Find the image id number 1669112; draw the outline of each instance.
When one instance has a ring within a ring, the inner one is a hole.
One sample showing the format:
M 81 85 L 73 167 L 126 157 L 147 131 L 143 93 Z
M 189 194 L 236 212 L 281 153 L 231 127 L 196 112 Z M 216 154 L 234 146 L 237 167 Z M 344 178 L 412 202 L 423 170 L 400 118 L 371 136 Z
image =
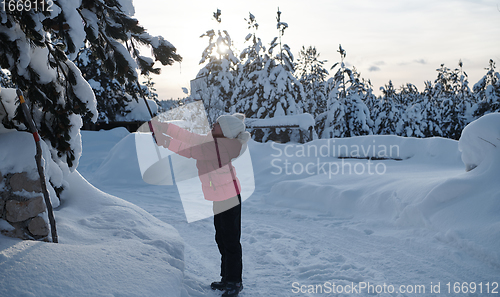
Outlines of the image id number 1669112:
M 499 294 L 499 286 L 498 282 L 482 282 L 478 283 L 474 282 L 447 282 L 446 285 L 447 293 L 463 294 L 467 294 L 469 293 L 473 294 L 477 293 L 484 294 Z
M 54 4 L 53 0 L 1 0 L 0 5 L 3 11 L 10 12 L 14 12 L 31 11 L 29 10 L 38 11 L 53 11 L 52 7 Z

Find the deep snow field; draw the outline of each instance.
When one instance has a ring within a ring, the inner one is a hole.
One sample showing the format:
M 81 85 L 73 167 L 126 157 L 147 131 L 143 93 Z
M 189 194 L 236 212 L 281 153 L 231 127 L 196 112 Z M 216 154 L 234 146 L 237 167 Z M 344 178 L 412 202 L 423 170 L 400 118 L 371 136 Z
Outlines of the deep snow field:
M 305 144 L 248 143 L 255 177 L 255 193 L 242 204 L 242 238 L 245 288 L 239 296 L 413 296 L 499 296 L 500 270 L 500 155 L 495 144 L 500 145 L 499 133 L 493 143 L 475 146 L 475 139 L 461 143 L 461 150 L 469 152 L 465 160 L 479 166 L 466 173 L 457 141 L 439 138 L 420 139 L 391 136 L 369 136 L 346 139 L 318 140 Z M 218 279 L 220 257 L 214 239 L 212 218 L 187 223 L 176 186 L 149 185 L 142 181 L 134 141 L 136 135 L 120 128 L 109 131 L 82 131 L 83 151 L 78 170 L 67 177 L 68 189 L 55 213 L 60 244 L 17 240 L 0 235 L 0 296 L 220 296 L 209 288 L 210 282 Z M 378 159 L 342 158 L 351 155 Z

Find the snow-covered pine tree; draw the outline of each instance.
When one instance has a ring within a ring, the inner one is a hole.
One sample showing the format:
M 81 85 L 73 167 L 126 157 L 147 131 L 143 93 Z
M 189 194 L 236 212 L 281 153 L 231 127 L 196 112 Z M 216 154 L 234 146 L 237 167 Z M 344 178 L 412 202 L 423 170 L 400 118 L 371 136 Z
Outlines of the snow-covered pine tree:
M 341 57 L 340 67 L 336 72 L 333 77 L 330 78 L 325 85 L 325 92 L 327 95 L 327 110 L 320 114 L 315 118 L 317 135 L 321 138 L 347 137 L 347 132 L 348 128 L 347 121 L 347 98 L 346 76 L 348 81 L 351 74 L 351 70 L 345 67 L 344 60 L 347 52 L 339 45 L 339 49 L 338 51 Z M 332 71 L 339 63 L 336 63 L 331 68 Z
M 97 116 L 94 97 L 91 89 L 81 76 L 77 68 L 67 57 L 63 51 L 65 44 L 53 44 L 53 35 L 67 34 L 66 40 L 70 41 L 69 50 L 75 50 L 75 43 L 83 43 L 84 35 L 79 38 L 75 36 L 77 31 L 84 31 L 81 22 L 77 24 L 70 18 L 78 16 L 78 9 L 73 2 L 67 3 L 62 7 L 57 1 L 53 7 L 52 11 L 42 10 L 17 10 L 17 7 L 0 11 L 0 61 L 2 69 L 6 69 L 11 73 L 13 83 L 23 91 L 32 113 L 36 125 L 42 138 L 54 149 L 53 154 L 72 167 L 76 167 L 78 144 L 70 142 L 78 134 L 81 123 L 80 115 Z M 12 128 L 26 130 L 22 111 L 19 106 L 16 117 L 7 124 Z
M 460 125 L 456 111 L 456 98 L 455 89 L 453 83 L 455 73 L 443 64 L 441 64 L 441 68 L 437 69 L 438 75 L 434 83 L 432 94 L 437 109 L 439 109 L 440 118 L 435 120 L 440 122 L 438 124 L 442 133 L 440 136 L 449 137 L 453 134 L 455 136 Z
M 297 65 L 295 74 L 299 79 L 304 89 L 305 98 L 304 99 L 304 111 L 311 114 L 314 118 L 326 110 L 327 100 L 326 94 L 324 93 L 325 87 L 326 79 L 329 74 L 328 72 L 324 67 L 325 60 L 319 60 L 320 53 L 313 46 L 309 46 L 307 49 L 303 46 L 299 53 L 299 57 L 297 60 Z
M 370 112 L 365 102 L 369 97 L 373 96 L 371 83 L 361 78 L 360 74 L 354 66 L 352 72 L 351 81 L 350 79 L 351 84 L 347 93 L 347 101 L 349 104 L 349 112 L 347 116 L 349 124 L 349 128 L 350 136 L 370 135 L 373 133 L 372 129 L 374 124 L 371 118 Z
M 408 83 L 400 88 L 399 94 L 397 102 L 400 107 L 401 117 L 397 125 L 399 133 L 397 134 L 406 137 L 425 137 L 421 130 L 424 120 L 422 113 L 422 108 L 421 104 L 422 100 L 422 96 L 415 85 Z
M 281 21 L 281 13 L 278 8 L 277 21 L 278 37 L 274 38 L 269 47 L 268 54 L 264 56 L 263 60 L 264 66 L 262 70 L 254 72 L 256 76 L 256 88 L 260 89 L 254 97 L 250 117 L 265 119 L 278 116 L 295 115 L 303 113 L 302 107 L 300 103 L 304 97 L 303 87 L 300 82 L 294 77 L 294 58 L 288 45 L 281 43 L 281 38 L 288 25 Z M 297 130 L 290 130 L 283 128 L 265 128 L 254 133 L 254 138 L 259 141 L 265 142 L 269 140 L 273 140 L 282 142 L 295 141 L 299 141 L 300 136 Z M 278 53 L 274 55 L 276 48 L 280 49 Z
M 261 39 L 257 37 L 256 32 L 259 26 L 254 15 L 249 12 L 249 18 L 244 20 L 248 23 L 248 29 L 252 31 L 245 37 L 245 41 L 249 45 L 240 53 L 240 59 L 241 61 L 238 65 L 237 76 L 235 80 L 235 91 L 231 100 L 232 109 L 231 112 L 237 112 L 244 113 L 249 118 L 253 117 L 258 109 L 258 98 L 263 97 L 263 87 L 257 81 L 259 77 L 259 72 L 264 68 L 264 60 L 269 58 L 268 57 L 264 58 L 266 55 L 266 50 L 262 43 Z
M 190 97 L 186 97 L 181 99 L 176 99 L 170 98 L 172 99 L 161 100 L 159 104 L 160 104 L 161 108 L 160 110 L 163 112 L 170 111 L 168 110 L 174 109 L 178 107 L 182 106 L 185 104 L 185 100 Z
M 320 114 L 315 119 L 316 124 L 315 128 L 319 138 L 323 138 L 327 139 L 337 137 L 345 137 L 347 128 L 346 113 L 346 102 L 345 97 L 342 96 L 341 86 L 339 81 L 334 79 L 340 77 L 336 74 L 334 77 L 329 79 L 325 87 L 325 90 L 328 95 L 327 104 L 327 110 Z
M 138 82 L 138 69 L 142 75 L 147 75 L 151 73 L 160 74 L 161 68 L 155 68 L 155 61 L 159 61 L 163 65 L 172 65 L 175 61 L 179 62 L 182 58 L 176 52 L 176 48 L 161 36 L 151 36 L 139 23 L 137 19 L 132 18 L 133 12 L 132 2 L 129 0 L 112 1 L 109 3 L 98 0 L 87 0 L 82 2 L 81 13 L 85 26 L 86 36 L 91 49 L 95 53 L 97 58 L 103 61 L 103 67 L 110 76 L 125 84 L 126 80 L 133 82 Z M 153 58 L 147 57 L 140 54 L 139 46 L 145 46 L 151 49 Z
M 471 94 L 466 77 L 466 73 L 462 69 L 463 65 L 462 61 L 459 61 L 459 67 L 452 71 L 443 65 L 438 70 L 438 77 L 435 81 L 434 90 L 434 97 L 439 104 L 440 102 L 441 118 L 440 125 L 443 135 L 441 136 L 457 140 L 460 138 L 461 132 L 467 123 L 466 120 L 466 113 L 471 104 Z
M 373 134 L 380 135 L 393 135 L 398 134 L 398 123 L 401 116 L 399 107 L 397 105 L 397 92 L 391 80 L 390 82 L 380 89 L 383 95 L 377 100 L 371 114 L 374 121 Z
M 367 80 L 367 81 L 363 79 L 363 82 L 368 86 L 365 97 L 364 102 L 370 112 L 370 117 L 373 121 L 374 117 L 374 114 L 375 106 L 377 106 L 380 98 L 373 94 L 373 86 L 371 82 L 371 80 Z M 374 131 L 373 129 L 374 125 L 374 121 L 373 124 L 372 131 Z
M 141 74 L 147 78 L 152 74 L 160 74 L 160 68 L 154 68 L 154 59 L 140 55 L 139 46 L 147 46 L 151 48 L 155 60 L 160 62 L 164 65 L 170 65 L 176 61 L 180 61 L 181 57 L 175 53 L 175 48 L 161 36 L 154 37 L 150 35 L 138 24 L 137 20 L 131 18 L 132 9 L 131 3 L 121 4 L 127 8 L 118 13 L 116 9 L 104 10 L 101 2 L 97 2 L 93 5 L 89 4 L 82 12 L 85 17 L 87 11 L 95 13 L 100 22 L 94 23 L 92 17 L 92 23 L 87 23 L 88 41 L 81 50 L 83 51 L 88 47 L 91 52 L 92 58 L 90 64 L 101 68 L 97 72 L 100 78 L 93 81 L 100 81 L 103 86 L 102 88 L 94 89 L 99 108 L 99 120 L 122 120 L 139 101 L 141 105 L 144 97 L 158 102 L 157 98 L 151 97 L 149 87 L 139 85 L 139 75 L 135 69 L 139 69 Z M 96 71 L 87 66 L 85 70 L 90 72 L 91 76 L 82 71 L 91 80 Z M 105 42 L 111 38 L 116 40 L 112 42 Z M 98 46 L 93 46 L 92 41 Z M 112 55 L 106 54 L 111 51 Z
M 401 86 L 398 91 L 396 98 L 396 102 L 398 106 L 405 107 L 410 106 L 420 100 L 420 93 L 418 89 L 415 85 L 410 83 L 406 83 Z
M 484 76 L 475 84 L 473 88 L 475 100 L 477 103 L 473 106 L 472 110 L 474 118 L 478 118 L 483 115 L 494 112 L 500 112 L 500 74 L 494 70 L 496 67 L 494 62 L 491 58 L 489 62 L 489 67 L 486 68 L 487 72 L 485 76 Z
M 468 76 L 464 70 L 463 72 L 463 64 L 461 60 L 459 62 L 459 68 L 455 69 L 454 76 L 453 84 L 455 89 L 456 103 L 456 114 L 457 112 L 460 127 L 455 137 L 452 137 L 454 139 L 459 139 L 461 132 L 465 126 L 469 123 L 473 121 L 473 117 L 471 113 L 471 110 L 474 103 L 474 99 L 473 94 L 469 86 Z
M 428 137 L 443 136 L 441 129 L 442 123 L 442 113 L 441 106 L 442 98 L 437 95 L 437 90 L 439 90 L 440 86 L 436 89 L 434 87 L 431 81 L 424 81 L 425 88 L 421 96 L 421 100 L 418 104 L 420 105 L 420 110 L 422 114 L 423 121 L 421 122 L 421 126 L 420 130 L 424 135 L 424 137 Z
M 80 70 L 82 75 L 92 88 L 96 98 L 97 103 L 98 117 L 97 122 L 107 123 L 115 121 L 120 117 L 124 117 L 131 111 L 127 109 L 127 104 L 134 99 L 138 100 L 138 91 L 135 82 L 127 82 L 126 85 L 122 84 L 115 78 L 111 78 L 103 69 L 102 61 L 96 58 L 93 52 L 89 48 L 85 47 L 80 50 L 75 63 Z M 91 121 L 87 117 L 83 122 L 87 124 Z M 131 94 L 127 92 L 127 89 L 135 90 Z
M 99 113 L 97 123 L 107 123 L 115 121 L 126 121 L 139 120 L 134 118 L 127 118 L 127 116 L 138 103 L 142 105 L 143 101 L 142 94 L 149 99 L 155 101 L 158 106 L 158 112 L 161 112 L 161 108 L 151 74 L 142 77 L 147 80 L 140 84 L 136 81 L 126 80 L 126 83 L 121 83 L 115 78 L 111 78 L 103 69 L 103 62 L 96 58 L 95 54 L 87 47 L 82 47 L 74 63 L 81 70 L 83 78 L 88 81 L 94 92 L 97 103 L 97 108 Z M 84 119 L 84 124 L 89 124 L 90 119 Z
M 142 82 L 141 88 L 143 89 L 143 92 L 147 99 L 149 99 L 155 101 L 159 107 L 159 112 L 162 112 L 163 110 L 160 104 L 159 98 L 157 92 L 157 90 L 155 86 L 156 83 L 155 83 L 151 74 L 148 74 L 143 77 L 147 80 Z
M 339 52 L 341 56 L 341 62 L 333 65 L 331 70 L 340 65 L 334 76 L 327 81 L 325 88 L 328 99 L 328 106 L 326 111 L 316 117 L 316 126 L 317 132 L 320 138 L 347 137 L 372 134 L 373 121 L 371 120 L 370 113 L 364 101 L 367 97 L 372 94 L 370 85 L 360 78 L 359 74 L 354 67 L 352 70 L 345 65 L 344 60 L 346 56 L 346 51 L 339 45 Z
M 232 42 L 230 35 L 226 30 L 217 30 L 211 29 L 199 37 L 208 37 L 209 43 L 203 53 L 199 65 L 206 63 L 204 67 L 197 73 L 197 78 L 205 82 L 197 95 L 200 96 L 204 103 L 208 119 L 210 125 L 214 123 L 219 115 L 230 112 L 231 104 L 231 100 L 235 87 L 235 70 L 240 60 L 234 54 Z M 219 9 L 213 14 L 216 21 L 220 26 L 221 20 L 221 12 Z
M 73 62 L 81 46 L 86 42 L 99 59 L 103 61 L 103 67 L 110 76 L 123 83 L 127 80 L 133 81 L 137 79 L 136 67 L 144 74 L 151 72 L 158 74 L 159 70 L 153 67 L 153 60 L 140 56 L 137 44 L 148 45 L 152 48 L 154 59 L 165 65 L 181 60 L 175 48 L 161 37 L 152 37 L 139 25 L 137 20 L 131 17 L 133 9 L 132 2 L 128 0 L 111 1 L 93 0 L 81 1 L 54 1 L 50 11 L 48 3 L 44 1 L 44 9 L 18 9 L 19 5 L 0 12 L 0 67 L 10 71 L 14 84 L 25 93 L 26 98 L 41 136 L 53 151 L 52 156 L 60 160 L 59 165 L 65 163 L 72 169 L 76 168 L 81 150 L 81 143 L 78 137 L 82 122 L 81 117 L 88 117 L 95 121 L 98 115 L 95 98 L 91 88 Z M 20 130 L 24 130 L 22 114 L 18 108 L 18 115 L 8 124 Z M 20 5 L 26 4 L 20 1 Z

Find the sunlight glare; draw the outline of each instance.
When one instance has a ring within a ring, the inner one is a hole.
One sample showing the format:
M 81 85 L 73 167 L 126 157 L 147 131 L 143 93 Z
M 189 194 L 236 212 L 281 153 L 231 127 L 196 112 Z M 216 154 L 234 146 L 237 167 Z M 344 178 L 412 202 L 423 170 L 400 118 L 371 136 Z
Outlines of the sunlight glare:
M 223 55 L 228 53 L 229 52 L 229 48 L 225 43 L 221 42 L 220 41 L 217 45 L 217 50 L 216 50 L 219 55 Z

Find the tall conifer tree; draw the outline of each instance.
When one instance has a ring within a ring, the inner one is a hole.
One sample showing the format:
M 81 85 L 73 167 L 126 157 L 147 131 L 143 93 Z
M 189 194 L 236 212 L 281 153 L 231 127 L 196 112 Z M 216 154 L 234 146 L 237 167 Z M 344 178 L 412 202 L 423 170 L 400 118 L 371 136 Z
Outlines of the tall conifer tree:
M 294 75 L 295 70 L 294 57 L 288 45 L 282 43 L 282 38 L 289 25 L 281 20 L 281 12 L 278 8 L 277 17 L 277 22 L 278 36 L 274 38 L 264 58 L 264 66 L 262 70 L 258 72 L 258 76 L 257 80 L 259 87 L 263 89 L 262 97 L 257 98 L 256 107 L 258 107 L 253 116 L 254 117 L 264 119 L 279 116 L 295 115 L 303 113 L 301 102 L 304 97 L 303 87 Z M 289 130 L 282 128 L 269 128 L 257 131 L 254 135 L 255 139 L 260 140 L 264 142 L 270 140 L 285 142 L 292 141 L 299 141 L 300 136 L 297 130 Z
M 52 156 L 67 164 L 72 169 L 76 168 L 81 144 L 78 140 L 82 117 L 87 117 L 93 121 L 97 120 L 98 115 L 95 98 L 91 88 L 73 62 L 82 46 L 86 44 L 99 60 L 103 61 L 103 69 L 110 78 L 115 78 L 121 83 L 137 80 L 137 69 L 144 74 L 151 72 L 158 73 L 159 69 L 153 67 L 152 60 L 142 57 L 138 49 L 139 44 L 151 47 L 154 59 L 167 66 L 181 59 L 174 47 L 161 36 L 156 37 L 150 36 L 132 15 L 130 1 L 85 0 L 81 1 L 44 1 L 44 9 L 10 9 L 0 12 L 0 66 L 10 71 L 13 83 L 24 92 L 40 135 L 53 150 Z M 23 130 L 21 113 L 18 109 L 18 116 L 7 125 Z M 130 4 L 123 8 L 122 3 Z
M 372 111 L 374 122 L 374 128 L 373 133 L 377 135 L 389 135 L 398 133 L 398 122 L 400 118 L 400 111 L 397 105 L 397 92 L 391 80 L 386 86 L 380 88 L 383 95 L 376 102 L 374 107 Z
M 319 115 L 316 119 L 316 127 L 320 138 L 347 137 L 372 134 L 373 121 L 371 119 L 370 113 L 364 101 L 371 92 L 371 86 L 360 78 L 359 74 L 355 68 L 351 69 L 347 67 L 344 62 L 346 55 L 346 51 L 339 45 L 339 52 L 341 59 L 340 63 L 336 63 L 332 66 L 332 70 L 338 66 L 340 66 L 333 77 L 328 80 L 325 88 L 328 95 L 328 106 L 326 111 Z
M 248 23 L 248 29 L 252 31 L 245 36 L 245 42 L 249 45 L 240 53 L 240 65 L 239 63 L 236 79 L 236 90 L 233 94 L 233 97 L 230 104 L 235 107 L 233 111 L 243 113 L 248 117 L 254 117 L 258 107 L 259 98 L 263 98 L 263 86 L 259 83 L 260 73 L 264 66 L 264 61 L 269 59 L 266 56 L 266 49 L 261 40 L 257 35 L 257 31 L 259 26 L 254 15 L 249 12 L 249 18 L 244 20 Z
M 306 49 L 304 45 L 299 53 L 299 57 L 297 60 L 297 65 L 296 74 L 304 89 L 305 98 L 304 99 L 304 111 L 315 117 L 326 110 L 327 98 L 324 92 L 326 79 L 329 74 L 327 70 L 323 67 L 326 60 L 319 60 L 320 55 L 316 48 L 311 46 Z
M 487 72 L 473 87 L 475 99 L 477 103 L 473 108 L 473 114 L 476 119 L 483 115 L 488 113 L 500 111 L 500 74 L 495 71 L 496 66 L 494 61 L 490 59 L 489 63 L 489 67 L 486 68 Z
M 207 37 L 210 41 L 203 53 L 199 64 L 206 64 L 198 73 L 197 77 L 202 83 L 198 94 L 203 100 L 207 113 L 208 120 L 210 124 L 214 123 L 218 116 L 228 112 L 231 106 L 231 100 L 235 87 L 235 70 L 240 60 L 234 54 L 232 41 L 229 34 L 226 30 L 214 29 L 210 29 L 200 36 L 202 38 Z M 221 10 L 218 9 L 213 15 L 216 22 L 220 25 L 221 21 Z

